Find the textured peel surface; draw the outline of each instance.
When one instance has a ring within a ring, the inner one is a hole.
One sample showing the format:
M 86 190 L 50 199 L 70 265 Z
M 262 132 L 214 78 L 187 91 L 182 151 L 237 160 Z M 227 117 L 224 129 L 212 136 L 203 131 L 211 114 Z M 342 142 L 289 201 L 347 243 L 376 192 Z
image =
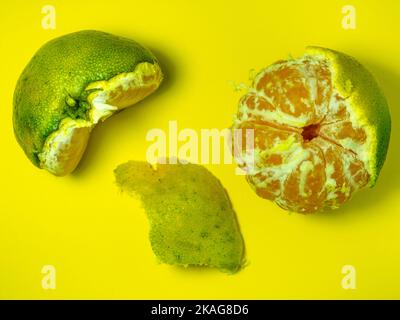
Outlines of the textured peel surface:
M 232 205 L 225 190 L 217 178 L 202 166 L 191 164 L 159 164 L 155 167 L 145 162 L 131 161 L 118 166 L 115 170 L 116 183 L 124 191 L 139 195 L 150 223 L 150 240 L 153 251 L 160 261 L 167 264 L 185 266 L 189 265 L 214 267 L 229 273 L 233 273 L 239 270 L 242 264 L 243 254 L 243 241 Z
M 61 170 L 56 174 L 61 175 L 65 174 L 74 167 L 72 162 L 64 165 L 54 163 L 56 151 L 43 148 L 56 145 L 65 151 L 69 150 L 79 156 L 79 152 L 70 150 L 74 148 L 65 146 L 76 140 L 83 130 L 75 130 L 63 131 L 62 126 L 69 122 L 68 127 L 73 128 L 76 120 L 77 129 L 83 126 L 91 128 L 94 124 L 110 115 L 114 112 L 138 101 L 156 89 L 162 77 L 157 60 L 151 52 L 133 40 L 94 30 L 86 30 L 65 35 L 54 39 L 48 42 L 39 49 L 24 69 L 17 83 L 14 94 L 13 126 L 17 140 L 32 163 L 39 167 L 53 166 L 49 171 Z M 134 74 L 138 67 L 144 74 L 153 68 L 159 70 L 153 74 L 158 76 L 158 84 L 154 80 L 138 77 Z M 73 159 L 70 155 L 60 156 L 60 159 Z M 76 131 L 77 137 L 63 136 L 67 133 L 74 135 Z M 47 153 L 51 153 L 51 159 L 45 161 Z M 55 137 L 56 130 L 60 130 L 60 135 Z M 86 124 L 81 123 L 86 120 Z M 65 170 L 60 169 L 64 166 Z
M 370 183 L 371 176 L 377 173 L 373 169 L 376 155 L 373 147 L 376 142 L 376 130 L 371 130 L 369 124 L 364 122 L 358 106 L 354 106 L 348 96 L 343 96 L 336 88 L 333 78 L 335 70 L 326 57 L 307 54 L 300 58 L 278 62 L 263 70 L 255 77 L 252 86 L 241 99 L 233 129 L 254 129 L 254 163 L 245 163 L 245 142 L 241 144 L 242 148 L 235 156 L 242 160 L 237 162 L 247 171 L 247 179 L 258 195 L 275 202 L 281 207 L 290 211 L 305 213 L 320 211 L 326 208 L 336 208 L 350 199 L 353 194 Z M 381 111 L 372 105 L 376 113 Z

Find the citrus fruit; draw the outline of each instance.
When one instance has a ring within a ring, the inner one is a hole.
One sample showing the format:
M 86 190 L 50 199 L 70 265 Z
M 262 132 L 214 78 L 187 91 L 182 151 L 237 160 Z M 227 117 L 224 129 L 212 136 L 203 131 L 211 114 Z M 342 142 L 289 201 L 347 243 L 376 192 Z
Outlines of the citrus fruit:
M 239 270 L 242 264 L 244 247 L 243 241 L 232 205 L 226 192 L 219 180 L 204 167 L 193 164 L 159 164 L 152 166 L 146 162 L 136 161 L 130 161 L 118 166 L 115 171 L 117 185 L 124 191 L 138 195 L 142 201 L 150 223 L 150 240 L 153 252 L 161 262 L 173 265 L 186 266 L 190 265 L 214 267 L 229 273 L 233 273 Z
M 96 124 L 116 112 L 141 100 L 156 90 L 162 79 L 162 74 L 157 60 L 151 52 L 134 41 L 99 31 L 88 30 L 65 35 L 50 41 L 40 48 L 22 72 L 15 89 L 13 120 L 15 136 L 30 160 L 37 166 L 59 176 L 65 175 L 73 171 L 79 162 L 86 147 L 91 131 Z
M 234 121 L 233 129 L 251 129 L 254 134 L 254 160 L 246 158 L 245 142 L 236 152 L 236 157 L 240 166 L 246 170 L 247 180 L 259 196 L 273 201 L 283 208 L 293 212 L 307 213 L 320 211 L 326 208 L 337 208 L 350 199 L 354 193 L 366 186 L 374 187 L 385 159 L 390 138 L 391 122 L 388 106 L 384 96 L 373 77 L 359 62 L 347 55 L 333 50 L 317 47 L 308 47 L 304 55 L 296 59 L 279 61 L 262 70 L 254 77 L 252 85 L 240 100 L 237 114 Z

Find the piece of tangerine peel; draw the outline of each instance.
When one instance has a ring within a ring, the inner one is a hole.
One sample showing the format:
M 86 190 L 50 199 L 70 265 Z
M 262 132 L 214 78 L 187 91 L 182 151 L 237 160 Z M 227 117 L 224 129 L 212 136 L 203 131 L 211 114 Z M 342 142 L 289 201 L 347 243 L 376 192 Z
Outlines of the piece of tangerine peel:
M 13 120 L 15 136 L 26 154 L 35 165 L 59 176 L 67 175 L 76 168 L 85 150 L 91 131 L 98 122 L 104 120 L 116 112 L 138 102 L 156 90 L 162 80 L 162 74 L 157 60 L 151 52 L 134 41 L 102 32 L 89 30 L 68 34 L 52 40 L 39 49 L 25 68 L 21 75 L 15 88 Z
M 391 132 L 391 118 L 385 97 L 371 74 L 352 57 L 332 50 L 316 47 L 309 47 L 301 58 L 277 62 L 259 72 L 255 77 L 247 93 L 241 98 L 233 129 L 252 129 L 254 133 L 254 160 L 249 160 L 248 153 L 245 149 L 246 143 L 242 142 L 235 155 L 240 166 L 246 171 L 248 182 L 259 196 L 273 201 L 286 210 L 303 213 L 317 212 L 327 208 L 337 208 L 351 198 L 354 193 L 366 186 L 374 186 L 386 157 Z
M 228 196 L 220 181 L 203 166 L 192 164 L 159 164 L 152 166 L 146 162 L 130 161 L 118 166 L 114 171 L 118 186 L 124 191 L 139 195 L 150 223 L 150 240 L 153 251 L 160 261 L 171 265 L 186 266 L 205 266 L 214 267 L 229 273 L 235 273 L 241 268 L 243 260 L 244 245 L 235 214 Z

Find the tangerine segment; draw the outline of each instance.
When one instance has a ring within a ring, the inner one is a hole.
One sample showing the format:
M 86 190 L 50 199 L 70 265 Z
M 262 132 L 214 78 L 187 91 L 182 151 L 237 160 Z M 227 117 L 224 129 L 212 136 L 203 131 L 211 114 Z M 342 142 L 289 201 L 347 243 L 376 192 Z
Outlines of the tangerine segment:
M 286 210 L 307 213 L 320 211 L 326 208 L 336 208 L 348 200 L 357 191 L 368 184 L 370 176 L 367 170 L 368 159 L 367 154 L 368 137 L 367 132 L 352 116 L 351 107 L 347 100 L 338 93 L 332 84 L 332 73 L 328 62 L 320 57 L 305 56 L 296 60 L 280 61 L 261 71 L 255 78 L 249 92 L 240 99 L 238 111 L 233 129 L 252 129 L 254 134 L 254 160 L 250 162 L 244 142 L 235 156 L 240 158 L 240 166 L 247 171 L 247 180 L 259 196 L 273 201 Z
M 303 127 L 318 122 L 322 121 L 328 110 L 329 102 L 332 91 L 331 76 L 328 66 L 325 62 L 317 62 L 307 57 L 298 60 L 284 61 L 276 63 L 260 72 L 254 79 L 252 94 L 256 97 L 250 95 L 249 99 L 242 100 L 250 108 L 253 103 L 255 107 L 249 112 L 249 116 L 261 117 L 265 120 L 271 121 L 296 127 Z
M 246 122 L 238 125 L 237 129 L 241 129 L 242 136 L 241 137 L 241 144 L 236 146 L 236 158 L 243 156 L 243 161 L 238 161 L 239 165 L 245 169 L 250 167 L 252 165 L 254 166 L 253 170 L 258 170 L 262 169 L 266 166 L 276 166 L 288 161 L 287 157 L 291 155 L 295 149 L 301 146 L 301 134 L 299 130 L 288 130 L 283 127 L 269 125 L 264 123 Z M 249 152 L 246 149 L 249 144 L 247 140 L 249 138 L 246 134 L 250 128 L 253 132 L 254 138 L 254 152 L 255 160 L 253 164 L 249 163 L 250 160 L 245 152 Z

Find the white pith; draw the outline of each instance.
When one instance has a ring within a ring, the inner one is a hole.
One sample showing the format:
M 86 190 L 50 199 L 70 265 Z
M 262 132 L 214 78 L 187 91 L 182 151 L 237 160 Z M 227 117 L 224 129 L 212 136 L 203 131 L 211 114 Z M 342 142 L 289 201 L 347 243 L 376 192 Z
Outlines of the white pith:
M 67 163 L 73 162 L 74 158 L 78 158 L 80 159 L 86 146 L 91 129 L 91 124 L 84 120 L 74 120 L 67 118 L 60 123 L 59 129 L 47 138 L 43 148 L 43 152 L 39 154 L 39 158 L 41 167 L 46 169 L 53 174 L 58 175 L 62 175 L 64 171 L 69 171 L 69 164 L 67 168 Z M 68 151 L 72 143 L 74 143 L 74 138 L 79 136 L 83 137 L 79 140 L 80 146 L 80 150 L 72 154 Z M 75 167 L 75 163 L 71 163 L 70 166 Z
M 117 111 L 132 105 L 141 100 L 156 89 L 159 85 L 162 79 L 162 74 L 158 64 L 153 64 L 145 62 L 138 64 L 133 72 L 122 73 L 108 80 L 94 82 L 88 85 L 84 90 L 99 89 L 90 94 L 87 99 L 90 105 L 87 120 L 79 119 L 66 118 L 61 121 L 59 128 L 48 136 L 44 144 L 42 151 L 38 156 L 40 161 L 40 167 L 43 168 L 56 175 L 64 175 L 73 171 L 81 159 L 92 129 L 94 128 L 99 121 L 103 121 Z M 116 100 L 111 96 L 117 92 L 121 92 L 116 97 L 120 97 L 131 88 L 145 88 L 154 86 L 154 90 L 145 94 L 141 94 L 141 92 L 119 105 L 110 104 L 110 100 Z M 68 150 L 73 150 L 71 143 L 77 141 L 84 146 L 82 151 L 77 155 L 75 151 L 69 157 Z M 145 81 L 147 76 L 152 76 L 151 81 Z M 67 158 L 70 163 L 65 163 Z
M 367 138 L 364 144 L 360 145 L 355 144 L 349 139 L 341 140 L 341 145 L 346 149 L 352 150 L 356 153 L 358 157 L 364 164 L 368 171 L 370 167 L 370 163 L 368 150 L 368 146 L 370 146 L 371 140 L 371 132 L 368 128 L 361 124 L 362 123 L 358 117 L 356 112 L 353 111 L 350 104 L 347 99 L 345 101 L 345 105 L 348 112 L 350 116 L 350 121 L 355 129 L 359 128 L 363 128 L 367 134 Z M 339 104 L 335 97 L 338 94 L 336 90 L 334 90 L 330 102 L 330 109 L 332 112 L 337 111 Z

